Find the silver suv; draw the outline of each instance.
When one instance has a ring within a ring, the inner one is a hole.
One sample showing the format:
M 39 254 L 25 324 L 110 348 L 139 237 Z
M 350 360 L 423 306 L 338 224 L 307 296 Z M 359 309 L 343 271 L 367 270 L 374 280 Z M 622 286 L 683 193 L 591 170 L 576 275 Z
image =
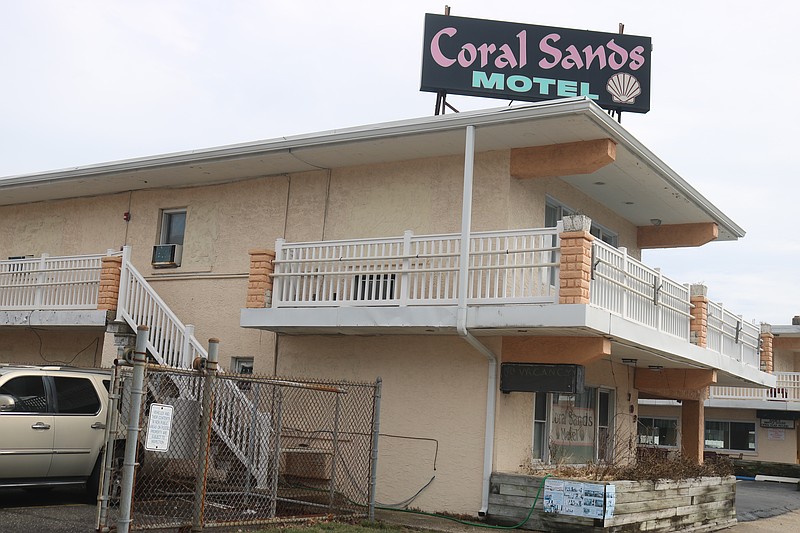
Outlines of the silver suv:
M 0 364 L 0 487 L 42 487 L 83 483 L 90 494 L 97 494 L 104 441 L 111 372 L 98 369 L 79 369 L 71 367 L 7 365 Z

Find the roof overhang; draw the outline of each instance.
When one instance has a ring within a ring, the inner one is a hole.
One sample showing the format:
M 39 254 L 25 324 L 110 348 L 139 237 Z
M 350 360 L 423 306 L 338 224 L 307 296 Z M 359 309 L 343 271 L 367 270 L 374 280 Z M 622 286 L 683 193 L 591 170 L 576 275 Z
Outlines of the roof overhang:
M 4 178 L 0 180 L 0 206 L 156 188 L 194 186 L 282 174 L 422 158 L 463 154 L 465 147 L 465 127 L 476 126 L 476 151 L 481 152 L 610 138 L 617 146 L 616 161 L 590 174 L 560 177 L 637 226 L 649 226 L 654 219 L 665 225 L 715 223 L 719 228 L 719 240 L 734 240 L 743 236 L 745 232 L 589 99 L 575 98 L 488 110 L 421 118 L 200 150 L 183 152 Z

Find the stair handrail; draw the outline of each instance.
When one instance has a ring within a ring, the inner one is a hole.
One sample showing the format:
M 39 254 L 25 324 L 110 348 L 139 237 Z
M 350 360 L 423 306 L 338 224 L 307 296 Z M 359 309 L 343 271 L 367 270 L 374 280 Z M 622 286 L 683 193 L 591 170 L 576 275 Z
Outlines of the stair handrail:
M 194 337 L 194 325 L 184 325 L 130 261 L 130 247 L 124 246 L 117 309 L 117 321 L 125 321 L 133 330 L 144 324 L 149 327 L 147 348 L 158 364 L 183 369 L 191 368 L 195 357 L 207 358 L 207 349 Z M 239 426 L 250 423 L 235 415 L 233 406 L 252 407 L 252 401 L 230 380 L 219 380 L 219 385 L 227 395 L 216 395 L 215 407 L 221 416 L 216 416 L 213 422 L 215 432 L 244 463 L 255 460 L 256 478 L 260 486 L 266 482 L 267 465 L 263 450 L 259 450 L 258 458 L 249 457 L 247 443 L 241 437 L 247 433 Z M 264 423 L 263 417 L 259 417 L 258 422 Z M 146 320 L 139 320 L 146 315 Z
M 130 249 L 127 245 L 123 250 L 123 257 L 120 278 L 120 288 L 117 309 L 117 320 L 124 320 L 134 329 L 141 325 L 149 326 L 147 348 L 159 364 L 180 368 L 191 368 L 194 356 L 207 357 L 207 351 L 193 336 L 193 326 L 185 326 L 130 261 Z

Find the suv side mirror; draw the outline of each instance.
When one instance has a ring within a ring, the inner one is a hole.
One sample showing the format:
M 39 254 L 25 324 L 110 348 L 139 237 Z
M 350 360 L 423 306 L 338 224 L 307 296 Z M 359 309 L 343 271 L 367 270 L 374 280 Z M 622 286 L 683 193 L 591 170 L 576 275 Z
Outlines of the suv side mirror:
M 0 412 L 11 412 L 15 411 L 16 407 L 16 400 L 13 396 L 5 394 L 0 394 Z

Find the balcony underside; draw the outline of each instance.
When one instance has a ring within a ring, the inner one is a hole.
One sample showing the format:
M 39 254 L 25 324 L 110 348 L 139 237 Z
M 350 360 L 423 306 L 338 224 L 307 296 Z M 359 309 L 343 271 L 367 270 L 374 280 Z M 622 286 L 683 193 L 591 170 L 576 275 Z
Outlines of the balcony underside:
M 85 310 L 40 310 L 0 311 L 0 327 L 37 327 L 48 328 L 63 327 L 67 328 L 78 327 L 104 327 L 106 324 L 107 312 L 103 310 L 87 309 Z
M 605 310 L 589 305 L 485 305 L 470 307 L 467 317 L 467 328 L 478 337 L 520 336 L 598 336 L 610 339 L 612 344 L 612 359 L 620 363 L 624 359 L 636 359 L 636 366 L 647 369 L 650 365 L 671 368 L 718 369 L 718 384 L 727 385 L 775 387 L 774 377 L 739 361 L 627 320 Z M 457 335 L 456 324 L 457 306 L 373 307 L 343 307 L 316 308 L 242 309 L 240 323 L 242 327 L 260 329 L 286 334 L 307 335 Z

